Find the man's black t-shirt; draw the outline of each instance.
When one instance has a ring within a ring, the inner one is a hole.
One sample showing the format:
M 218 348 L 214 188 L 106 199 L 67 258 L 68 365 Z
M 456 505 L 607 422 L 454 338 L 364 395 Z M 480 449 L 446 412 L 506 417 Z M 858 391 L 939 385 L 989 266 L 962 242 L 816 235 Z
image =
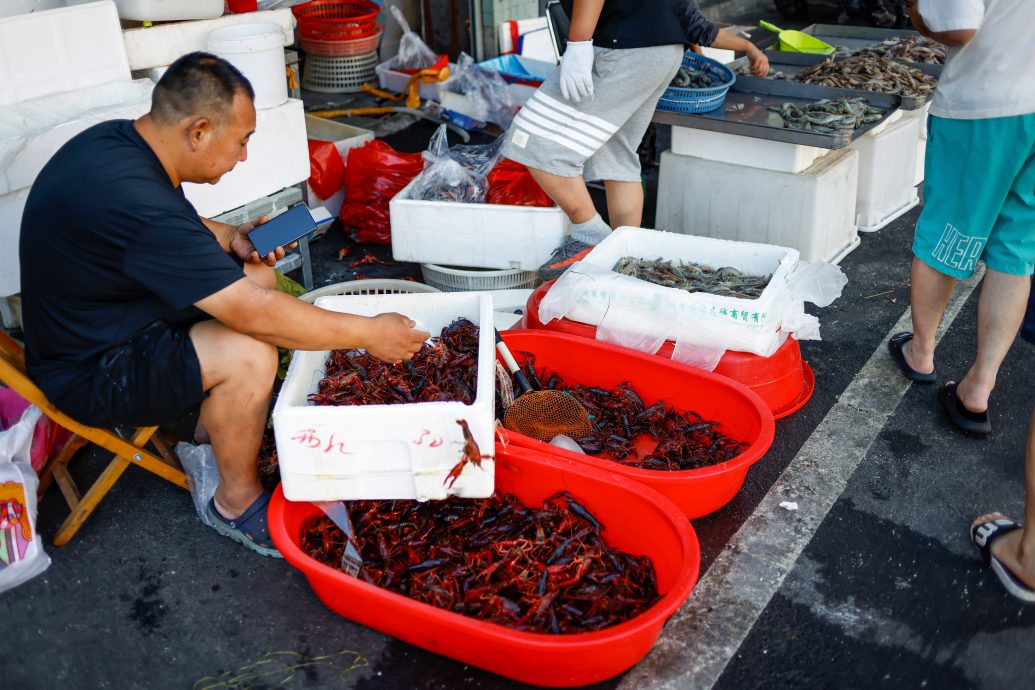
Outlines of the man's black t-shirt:
M 23 215 L 20 237 L 21 290 L 27 362 L 30 375 L 51 400 L 58 401 L 67 392 L 86 381 L 93 366 L 107 350 L 124 343 L 155 321 L 177 319 L 196 302 L 217 292 L 243 277 L 241 266 L 226 253 L 179 188 L 174 188 L 160 161 L 129 120 L 117 120 L 98 124 L 68 141 L 45 166 L 32 186 Z
M 714 42 L 719 29 L 702 15 L 695 0 L 606 0 L 602 9 L 593 38 L 595 47 L 610 49 L 625 49 L 695 43 L 709 47 Z M 561 0 L 561 4 L 570 20 L 573 10 L 574 0 Z

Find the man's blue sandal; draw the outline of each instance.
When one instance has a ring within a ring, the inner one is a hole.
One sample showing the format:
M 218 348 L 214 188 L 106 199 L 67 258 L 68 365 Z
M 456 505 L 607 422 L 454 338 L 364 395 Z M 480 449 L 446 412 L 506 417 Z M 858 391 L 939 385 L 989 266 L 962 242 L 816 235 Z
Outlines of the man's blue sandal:
M 1008 593 L 1025 604 L 1035 604 L 1035 590 L 1023 582 L 1008 568 L 991 553 L 992 545 L 996 539 L 1016 530 L 1022 529 L 1022 526 L 1008 519 L 999 519 L 972 526 L 970 534 L 971 539 L 985 563 L 990 566 Z
M 207 509 L 209 519 L 214 529 L 225 536 L 264 556 L 283 558 L 272 542 L 268 528 L 267 509 L 272 493 L 265 490 L 238 518 L 231 520 L 221 515 L 215 507 L 214 498 L 210 499 Z

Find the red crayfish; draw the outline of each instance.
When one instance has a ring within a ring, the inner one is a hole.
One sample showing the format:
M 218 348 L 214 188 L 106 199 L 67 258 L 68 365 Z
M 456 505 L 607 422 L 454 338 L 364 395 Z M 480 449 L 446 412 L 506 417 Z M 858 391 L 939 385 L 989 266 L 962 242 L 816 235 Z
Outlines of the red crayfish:
M 684 470 L 700 468 L 729 460 L 740 454 L 748 444 L 734 440 L 719 430 L 719 422 L 706 420 L 693 411 L 681 412 L 659 401 L 647 407 L 629 382 L 620 383 L 613 389 L 578 385 L 566 386 L 559 374 L 546 371 L 536 372 L 533 356 L 523 352 L 528 358 L 523 367 L 525 374 L 537 387 L 562 390 L 576 398 L 586 409 L 595 430 L 592 434 L 575 440 L 586 454 L 599 455 L 626 465 L 655 470 Z M 641 456 L 637 453 L 636 440 L 644 435 L 656 442 L 656 447 Z
M 452 497 L 443 501 L 356 501 L 347 504 L 355 531 L 353 543 L 359 550 L 364 564 L 358 578 L 430 605 L 518 630 L 557 634 L 586 632 L 610 627 L 639 615 L 658 600 L 655 570 L 649 557 L 628 554 L 610 547 L 600 534 L 605 527 L 566 491 L 547 498 L 539 508 L 528 508 L 511 494 L 475 500 Z M 307 554 L 326 565 L 340 569 L 347 536 L 326 516 L 319 516 L 303 529 L 302 545 Z
M 316 405 L 347 405 L 392 404 L 439 401 L 459 401 L 469 404 L 474 402 L 477 377 L 478 329 L 469 319 L 458 319 L 444 329 L 433 344 L 425 343 L 413 359 L 398 365 L 387 364 L 362 351 L 333 350 L 326 361 L 324 378 L 319 382 L 317 392 L 309 395 L 309 401 Z

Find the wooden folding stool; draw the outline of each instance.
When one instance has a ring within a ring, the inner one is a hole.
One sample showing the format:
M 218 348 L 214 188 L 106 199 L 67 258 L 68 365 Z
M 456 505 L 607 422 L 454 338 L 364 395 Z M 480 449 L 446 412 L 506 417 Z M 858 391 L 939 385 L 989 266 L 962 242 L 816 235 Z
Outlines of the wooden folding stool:
M 140 427 L 125 439 L 118 431 L 87 426 L 76 421 L 57 409 L 27 375 L 23 348 L 5 333 L 0 330 L 0 382 L 17 392 L 58 424 L 72 432 L 72 436 L 63 448 L 48 464 L 40 480 L 39 493 L 41 497 L 52 481 L 56 481 L 71 511 L 56 533 L 53 542 L 56 546 L 63 546 L 71 539 L 130 464 L 135 464 L 183 488 L 188 489 L 186 477 L 178 461 L 157 432 L 158 426 Z M 85 493 L 81 494 L 67 468 L 68 463 L 76 452 L 88 443 L 93 443 L 113 453 L 113 459 Z M 158 452 L 157 456 L 144 448 L 149 440 Z

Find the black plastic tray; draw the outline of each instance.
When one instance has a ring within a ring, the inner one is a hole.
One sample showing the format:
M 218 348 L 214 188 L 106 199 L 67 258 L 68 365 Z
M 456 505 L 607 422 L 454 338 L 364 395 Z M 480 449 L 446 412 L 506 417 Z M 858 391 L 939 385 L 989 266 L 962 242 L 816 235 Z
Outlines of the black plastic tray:
M 792 77 L 804 69 L 828 60 L 828 56 L 798 53 L 777 52 L 768 54 L 771 71 L 780 71 Z M 900 107 L 904 110 L 916 110 L 927 104 L 931 100 L 933 93 L 920 96 L 902 95 Z M 758 88 L 753 84 L 758 81 L 765 82 L 778 82 L 787 80 L 778 80 L 745 76 L 738 73 L 734 89 L 738 88 L 743 82 L 753 88 Z M 941 72 L 941 65 L 933 65 L 922 63 L 902 63 L 920 70 L 937 78 Z M 748 61 L 745 56 L 726 65 L 737 73 L 739 69 L 748 66 Z M 808 84 L 799 84 L 807 88 L 831 88 Z M 863 91 L 857 91 L 863 95 L 880 95 L 875 92 Z M 787 82 L 797 84 L 799 82 Z
M 846 147 L 856 138 L 884 122 L 902 103 L 901 97 L 864 91 L 832 88 L 785 81 L 740 76 L 727 94 L 723 108 L 708 113 L 696 114 L 683 114 L 657 110 L 652 121 L 659 123 L 828 149 L 838 149 Z M 824 99 L 836 99 L 841 97 L 865 97 L 872 106 L 886 110 L 881 120 L 851 131 L 826 134 L 785 128 L 781 116 L 768 110 L 787 102 L 804 104 Z

